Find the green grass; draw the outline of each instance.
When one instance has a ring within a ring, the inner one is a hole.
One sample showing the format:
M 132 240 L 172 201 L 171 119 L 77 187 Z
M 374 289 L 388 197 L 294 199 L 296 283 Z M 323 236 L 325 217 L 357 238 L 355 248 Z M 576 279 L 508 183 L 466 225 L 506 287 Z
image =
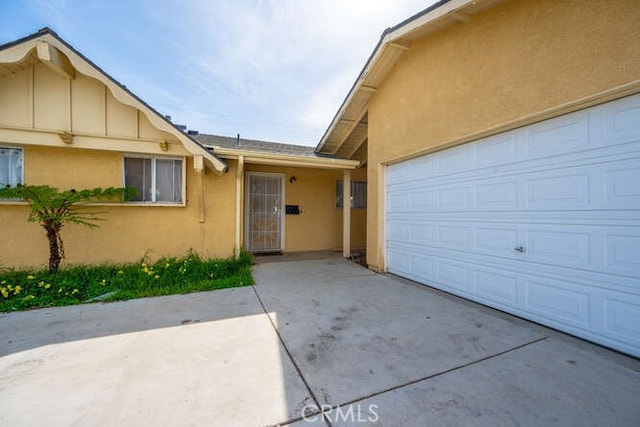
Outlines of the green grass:
M 163 258 L 154 263 L 149 263 L 143 260 L 135 264 L 111 265 L 81 265 L 62 269 L 51 275 L 45 270 L 0 270 L 0 312 L 6 312 L 52 306 L 64 306 L 84 303 L 97 297 L 103 296 L 102 301 L 114 301 L 174 294 L 183 294 L 193 292 L 252 285 L 254 283 L 250 271 L 251 259 L 248 253 L 243 252 L 238 259 L 203 259 L 194 253 L 182 258 Z

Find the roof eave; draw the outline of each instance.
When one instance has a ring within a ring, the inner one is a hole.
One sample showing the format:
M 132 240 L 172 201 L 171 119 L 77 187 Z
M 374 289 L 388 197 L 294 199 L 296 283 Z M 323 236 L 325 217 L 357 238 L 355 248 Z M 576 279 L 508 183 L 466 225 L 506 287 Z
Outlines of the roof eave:
M 258 151 L 235 149 L 216 146 L 211 146 L 215 153 L 221 157 L 228 159 L 237 159 L 242 156 L 245 163 L 261 164 L 285 166 L 306 167 L 329 169 L 355 169 L 360 166 L 360 162 L 356 160 L 352 160 L 323 157 L 313 157 L 301 155 L 292 155 L 276 153 L 270 153 Z
M 357 94 L 362 91 L 369 73 L 380 61 L 385 52 L 389 52 L 386 48 L 404 38 L 414 31 L 424 30 L 437 20 L 447 15 L 452 14 L 465 8 L 470 5 L 482 2 L 492 2 L 495 0 L 441 0 L 428 8 L 392 27 L 388 28 L 382 33 L 380 38 L 374 49 L 333 118 L 330 124 L 315 149 L 316 153 L 322 153 L 329 138 L 344 114 Z M 334 153 L 341 148 L 339 146 L 331 151 Z

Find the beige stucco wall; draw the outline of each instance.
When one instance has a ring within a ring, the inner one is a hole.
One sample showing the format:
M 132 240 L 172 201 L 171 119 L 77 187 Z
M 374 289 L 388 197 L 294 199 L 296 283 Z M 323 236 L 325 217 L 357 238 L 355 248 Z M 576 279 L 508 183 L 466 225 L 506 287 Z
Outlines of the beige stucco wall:
M 229 161 L 229 172 L 221 176 L 207 170 L 203 178 L 193 168 L 192 158 L 175 137 L 152 126 L 144 113 L 117 101 L 101 82 L 78 73 L 73 81 L 60 77 L 40 63 L 0 80 L 0 146 L 22 147 L 24 151 L 24 179 L 26 184 L 50 185 L 63 189 L 123 186 L 123 157 L 125 153 L 183 157 L 186 161 L 186 206 L 100 206 L 95 209 L 106 213 L 99 229 L 92 230 L 79 226 L 69 226 L 62 230 L 68 263 L 89 263 L 135 261 L 146 254 L 153 258 L 170 255 L 181 255 L 192 249 L 206 256 L 231 256 L 234 250 L 235 214 L 235 161 Z M 0 267 L 45 265 L 49 253 L 44 231 L 36 223 L 27 223 L 28 207 L 2 202 L 0 206 Z M 65 145 L 56 134 L 62 131 L 73 132 L 73 144 Z M 159 140 L 168 142 L 168 151 L 161 151 Z
M 521 119 L 640 79 L 640 3 L 636 0 L 512 0 L 472 17 L 468 22 L 460 23 L 415 41 L 391 71 L 372 99 L 369 106 L 369 147 L 367 251 L 369 265 L 377 270 L 383 268 L 383 199 L 382 165 L 406 156 L 454 143 L 469 135 L 515 123 Z
M 247 164 L 244 171 L 251 172 L 280 173 L 285 175 L 285 204 L 298 205 L 303 213 L 299 215 L 285 215 L 285 252 L 324 250 L 340 250 L 342 246 L 342 208 L 335 208 L 335 201 L 336 181 L 343 179 L 343 172 L 338 170 Z M 364 248 L 366 244 L 366 209 L 352 209 L 351 234 L 352 249 Z M 366 181 L 366 169 L 359 169 L 351 172 L 352 180 L 359 181 Z M 289 182 L 292 176 L 296 177 L 295 182 Z
M 186 206 L 97 206 L 90 209 L 102 212 L 105 219 L 98 229 L 88 229 L 82 226 L 72 225 L 64 228 L 62 233 L 67 255 L 66 264 L 136 261 L 146 254 L 152 258 L 184 254 L 191 249 L 206 256 L 231 256 L 234 248 L 235 190 L 234 184 L 235 162 L 230 162 L 230 173 L 221 176 L 208 172 L 203 179 L 205 198 L 200 197 L 199 173 L 193 170 L 191 159 L 187 159 Z M 25 181 L 30 184 L 46 184 L 63 188 L 88 188 L 122 185 L 122 153 L 42 147 L 25 147 Z M 0 266 L 42 265 L 47 261 L 48 247 L 44 230 L 35 223 L 27 223 L 28 207 L 2 203 L 0 207 Z M 205 202 L 204 222 L 200 222 L 200 200 Z

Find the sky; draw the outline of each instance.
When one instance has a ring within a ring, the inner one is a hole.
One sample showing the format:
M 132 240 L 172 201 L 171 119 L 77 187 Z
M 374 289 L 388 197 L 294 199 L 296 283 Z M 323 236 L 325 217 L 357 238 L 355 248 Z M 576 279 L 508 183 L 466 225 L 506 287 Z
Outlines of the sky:
M 205 133 L 246 138 L 316 146 L 385 29 L 398 23 L 433 4 L 434 0 L 26 0 L 0 0 L 0 44 L 15 40 L 48 26 L 75 48 L 162 114 L 171 116 L 174 123 Z

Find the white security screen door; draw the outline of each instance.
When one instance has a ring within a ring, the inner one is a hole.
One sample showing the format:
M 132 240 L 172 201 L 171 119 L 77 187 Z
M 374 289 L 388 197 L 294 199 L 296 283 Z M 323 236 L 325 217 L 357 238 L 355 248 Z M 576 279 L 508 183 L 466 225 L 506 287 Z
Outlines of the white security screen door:
M 246 176 L 245 233 L 245 250 L 252 252 L 271 252 L 283 250 L 284 176 L 280 174 L 260 173 L 249 172 Z

